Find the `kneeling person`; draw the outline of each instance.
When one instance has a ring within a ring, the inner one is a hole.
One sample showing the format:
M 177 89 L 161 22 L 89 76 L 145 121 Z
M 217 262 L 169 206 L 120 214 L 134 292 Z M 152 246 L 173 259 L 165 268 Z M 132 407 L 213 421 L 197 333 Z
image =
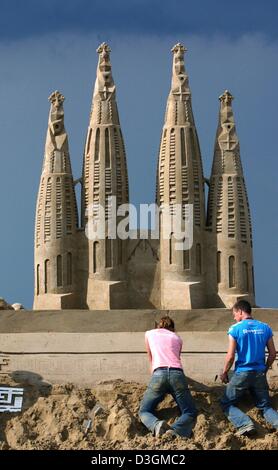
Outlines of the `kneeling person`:
M 268 324 L 263 323 L 253 318 L 250 303 L 244 300 L 240 300 L 233 306 L 233 313 L 236 324 L 231 326 L 228 332 L 229 336 L 229 346 L 221 378 L 222 382 L 228 384 L 221 402 L 222 408 L 225 414 L 230 421 L 237 429 L 238 435 L 249 434 L 253 434 L 255 430 L 254 424 L 248 416 L 235 406 L 245 392 L 249 390 L 254 398 L 256 407 L 261 410 L 266 421 L 274 428 L 278 429 L 278 412 L 271 407 L 266 375 L 267 371 L 274 361 L 276 356 L 276 352 L 273 340 L 273 334 L 271 329 Z M 237 352 L 237 359 L 235 363 L 235 370 L 229 383 L 228 372 L 232 366 L 235 356 Z M 266 362 L 265 360 L 265 348 L 267 348 L 269 354 Z
M 183 370 L 180 357 L 182 346 L 182 339 L 175 332 L 175 327 L 174 322 L 170 317 L 166 316 L 161 318 L 158 327 L 145 333 L 145 342 L 149 360 L 151 364 L 152 377 L 142 400 L 139 413 L 142 422 L 155 436 L 159 436 L 166 432 L 173 436 L 190 437 L 194 426 L 197 413 Z M 171 394 L 179 407 L 181 415 L 170 428 L 165 420 L 160 420 L 154 415 L 155 407 L 162 401 L 166 394 Z

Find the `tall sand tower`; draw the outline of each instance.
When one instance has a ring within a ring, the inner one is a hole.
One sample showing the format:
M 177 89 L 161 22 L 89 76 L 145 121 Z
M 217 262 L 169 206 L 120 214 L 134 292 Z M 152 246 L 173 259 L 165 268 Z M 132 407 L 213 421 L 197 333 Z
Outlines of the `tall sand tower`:
M 69 153 L 68 138 L 64 125 L 63 95 L 56 90 L 49 98 L 51 105 L 46 139 L 44 160 L 37 201 L 35 229 L 35 282 L 34 309 L 54 309 L 73 308 L 78 305 L 76 282 L 76 272 L 77 255 L 76 236 L 78 220 L 77 208 Z
M 204 249 L 205 239 L 205 210 L 204 183 L 201 156 L 198 138 L 193 115 L 188 77 L 185 69 L 184 60 L 185 47 L 179 43 L 172 48 L 173 58 L 172 84 L 167 103 L 165 121 L 161 138 L 157 178 L 157 193 L 156 200 L 161 209 L 160 218 L 160 251 L 161 273 L 161 309 L 183 309 L 200 308 L 206 306 L 205 289 L 204 281 L 205 277 Z M 193 223 L 191 237 L 188 232 L 182 241 L 186 249 L 177 249 L 177 240 L 174 234 L 170 232 L 169 239 L 165 238 L 164 230 L 167 223 L 168 213 L 174 214 L 177 209 L 176 205 L 182 205 L 182 230 L 190 217 L 190 204 L 192 209 Z M 192 237 L 192 247 L 189 241 Z
M 232 105 L 233 98 L 230 92 L 226 90 L 220 97 L 220 107 L 218 129 L 217 129 L 213 162 L 210 180 L 210 188 L 209 192 L 207 225 L 208 229 L 207 262 L 210 267 L 208 275 L 208 283 L 209 305 L 215 307 L 232 306 L 237 299 L 243 298 L 249 300 L 253 306 L 255 302 L 252 247 L 252 233 L 250 213 L 246 188 L 241 162 L 239 141 L 236 131 Z
M 87 240 L 88 276 L 86 300 L 88 309 L 100 309 L 123 308 L 128 306 L 128 298 L 126 276 L 127 248 L 128 240 L 120 238 L 115 230 L 110 230 L 115 212 L 121 204 L 127 204 L 129 200 L 127 167 L 125 149 L 120 124 L 117 106 L 115 85 L 113 80 L 110 59 L 110 47 L 104 42 L 97 50 L 99 57 L 96 80 L 93 95 L 91 113 L 84 153 L 83 168 L 82 215 L 82 224 L 85 228 Z M 116 216 L 116 225 L 123 221 L 125 214 Z M 98 234 L 96 227 L 103 229 L 102 234 Z M 100 214 L 104 209 L 104 217 Z

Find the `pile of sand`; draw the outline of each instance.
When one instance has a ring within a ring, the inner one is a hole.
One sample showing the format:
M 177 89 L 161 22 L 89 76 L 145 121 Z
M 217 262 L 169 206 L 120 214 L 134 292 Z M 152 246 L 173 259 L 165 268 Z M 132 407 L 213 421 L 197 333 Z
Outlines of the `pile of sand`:
M 0 297 L 0 310 L 13 310 L 13 307 L 11 305 L 6 302 L 4 298 Z
M 21 310 L 25 310 L 23 305 L 20 303 L 14 303 L 11 305 L 7 302 L 6 301 L 4 298 L 0 297 L 0 310 L 14 310 L 18 311 Z
M 252 408 L 252 401 L 247 397 L 242 407 L 255 421 L 258 432 L 257 437 L 236 437 L 233 429 L 222 413 L 218 402 L 223 390 L 222 386 L 209 387 L 193 382 L 189 383 L 199 411 L 193 437 L 187 440 L 175 439 L 165 436 L 158 438 L 153 437 L 140 422 L 138 416 L 138 407 L 145 389 L 145 385 L 124 382 L 120 380 L 102 382 L 90 389 L 78 388 L 71 384 L 58 385 L 18 383 L 9 376 L 1 375 L 1 385 L 24 387 L 24 399 L 22 413 L 0 413 L 0 449 L 143 449 L 259 449 L 272 450 L 278 448 L 278 431 L 273 431 L 268 427 L 258 411 Z M 166 419 L 170 424 L 178 415 L 178 409 L 168 395 L 159 407 L 158 415 L 160 419 Z M 273 384 L 271 393 L 274 406 L 278 407 L 277 385 Z M 90 428 L 86 431 L 83 421 L 92 418 Z M 96 413 L 90 413 L 96 404 L 103 407 Z

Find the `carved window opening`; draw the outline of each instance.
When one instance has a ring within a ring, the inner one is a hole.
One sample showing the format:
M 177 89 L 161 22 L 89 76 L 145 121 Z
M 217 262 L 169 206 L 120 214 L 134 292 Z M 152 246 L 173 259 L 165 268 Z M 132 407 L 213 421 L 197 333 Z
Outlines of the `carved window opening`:
M 66 176 L 65 181 L 65 195 L 66 215 L 66 234 L 71 236 L 72 232 L 72 227 L 76 225 L 73 220 L 72 202 L 73 196 L 72 178 Z
M 202 259 L 201 246 L 198 242 L 198 244 L 196 244 L 196 274 L 199 275 L 202 273 Z
M 106 237 L 105 242 L 105 264 L 106 268 L 112 267 L 112 241 L 110 238 Z
M 45 204 L 44 225 L 44 240 L 45 242 L 50 241 L 51 235 L 51 208 L 52 188 L 52 184 L 51 177 L 49 177 L 47 181 L 46 194 Z
M 176 200 L 176 147 L 175 130 L 173 127 L 171 130 L 170 139 L 169 172 L 169 196 L 170 214 L 172 215 L 174 212 L 175 207 L 174 207 Z
M 58 239 L 62 237 L 62 193 L 61 178 L 57 176 L 56 181 L 56 238 Z
M 40 265 L 38 264 L 36 268 L 36 292 L 38 296 L 40 292 Z
M 234 190 L 233 181 L 232 177 L 228 177 L 228 237 L 230 238 L 234 238 L 235 236 L 235 211 L 234 194 Z
M 221 233 L 222 231 L 222 219 L 223 199 L 223 178 L 221 177 L 219 177 L 217 191 L 217 200 L 216 204 L 217 204 L 216 223 L 216 231 L 217 233 Z
M 181 152 L 181 160 L 182 166 L 185 166 L 186 164 L 186 156 L 185 141 L 185 137 L 184 128 L 181 128 L 180 132 L 180 136 Z
M 243 284 L 244 290 L 245 292 L 249 292 L 249 281 L 248 268 L 248 264 L 247 262 L 243 262 Z
M 221 251 L 218 251 L 217 254 L 217 283 L 220 283 L 221 281 Z
M 95 153 L 94 160 L 99 160 L 99 150 L 100 134 L 100 130 L 99 127 L 96 131 L 95 146 Z
M 67 284 L 68 286 L 72 285 L 72 254 L 73 253 L 69 252 L 67 254 Z
M 39 198 L 39 202 L 37 215 L 36 228 L 36 244 L 37 248 L 40 244 L 41 228 L 41 219 L 43 202 L 44 184 L 44 178 L 42 178 L 41 182 Z
M 93 271 L 95 274 L 98 270 L 98 256 L 99 244 L 96 240 L 93 245 Z
M 239 207 L 239 219 L 240 229 L 241 241 L 245 243 L 247 242 L 247 232 L 246 215 L 244 201 L 244 195 L 241 180 L 238 176 L 237 178 L 237 192 Z
M 50 168 L 51 173 L 54 173 L 55 165 L 55 152 L 53 152 L 51 156 L 51 170 Z
M 190 257 L 189 242 L 187 238 L 184 238 L 183 241 L 184 246 L 183 253 L 183 269 L 186 270 L 190 269 Z
M 157 186 L 157 201 L 160 205 L 164 203 L 164 199 L 165 179 L 165 165 L 166 147 L 167 139 L 166 141 L 167 132 L 166 128 L 164 131 L 160 149 L 160 156 L 158 165 Z
M 124 187 L 123 183 L 125 184 L 124 178 L 121 174 L 125 171 L 124 164 L 121 157 L 119 139 L 117 128 L 115 126 L 114 131 L 114 147 L 116 159 L 116 188 L 117 200 L 117 204 L 121 205 L 123 202 Z
M 105 166 L 106 168 L 110 168 L 110 156 L 109 139 L 109 131 L 106 127 L 105 132 Z
M 191 126 L 189 129 L 189 134 L 191 143 L 192 155 L 192 159 L 195 160 L 197 156 L 196 154 L 197 152 L 195 137 L 194 132 Z
M 213 216 L 215 205 L 215 177 L 211 177 L 210 182 L 208 197 L 208 204 L 207 221 L 207 225 L 210 229 L 210 232 L 212 227 Z
M 230 256 L 229 259 L 229 288 L 231 288 L 235 287 L 235 258 L 234 256 Z
M 47 293 L 49 292 L 50 282 L 50 263 L 49 259 L 46 259 L 44 265 L 44 281 L 45 293 Z
M 62 285 L 62 257 L 63 256 L 59 255 L 57 257 L 57 287 L 61 287 Z

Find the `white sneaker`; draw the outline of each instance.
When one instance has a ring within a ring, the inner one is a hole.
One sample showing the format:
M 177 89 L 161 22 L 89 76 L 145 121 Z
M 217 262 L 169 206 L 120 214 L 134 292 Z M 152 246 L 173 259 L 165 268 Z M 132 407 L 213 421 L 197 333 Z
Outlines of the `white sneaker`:
M 155 437 L 158 437 L 162 435 L 168 430 L 169 430 L 169 426 L 166 421 L 162 420 L 160 422 L 159 420 L 155 427 L 154 432 Z
M 245 435 L 250 436 L 256 434 L 256 430 L 254 425 L 253 423 L 249 423 L 249 424 L 242 426 L 237 430 L 236 435 L 240 436 Z

